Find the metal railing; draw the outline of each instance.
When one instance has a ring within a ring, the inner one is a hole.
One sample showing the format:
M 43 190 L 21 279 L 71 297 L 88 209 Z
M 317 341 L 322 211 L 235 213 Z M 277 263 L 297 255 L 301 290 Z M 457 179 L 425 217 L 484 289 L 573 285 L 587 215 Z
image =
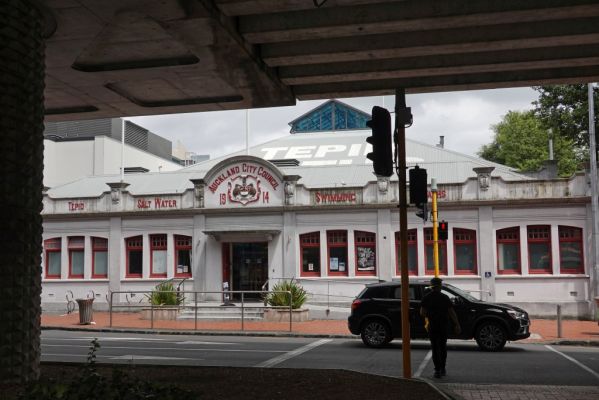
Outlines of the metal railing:
M 185 303 L 171 306 L 179 309 L 184 308 L 193 308 L 194 312 L 194 330 L 198 330 L 198 309 L 205 308 L 213 308 L 214 305 L 207 306 L 198 301 L 198 295 L 220 294 L 221 299 L 228 295 L 230 299 L 232 295 L 240 295 L 241 299 L 241 331 L 245 330 L 245 324 L 246 294 L 260 295 L 263 299 L 270 294 L 277 293 L 283 293 L 287 295 L 289 300 L 289 307 L 260 306 L 252 305 L 251 308 L 270 309 L 288 309 L 289 315 L 289 331 L 292 332 L 293 322 L 293 294 L 289 291 L 241 291 L 231 290 L 229 291 L 180 291 L 176 293 L 184 298 L 189 298 L 193 297 L 193 303 Z M 152 293 L 174 293 L 170 291 L 146 290 L 144 291 L 113 291 L 109 292 L 109 326 L 113 327 L 113 310 L 118 308 L 137 309 L 135 308 L 150 309 L 150 319 L 151 329 L 154 329 L 154 310 L 159 307 L 150 301 L 146 303 L 142 303 L 143 299 L 147 300 Z M 125 295 L 128 304 L 115 304 L 114 299 L 114 295 Z M 129 300 L 131 294 L 140 294 L 144 295 L 140 301 L 136 304 L 132 304 Z M 226 308 L 237 307 L 239 306 L 229 306 Z

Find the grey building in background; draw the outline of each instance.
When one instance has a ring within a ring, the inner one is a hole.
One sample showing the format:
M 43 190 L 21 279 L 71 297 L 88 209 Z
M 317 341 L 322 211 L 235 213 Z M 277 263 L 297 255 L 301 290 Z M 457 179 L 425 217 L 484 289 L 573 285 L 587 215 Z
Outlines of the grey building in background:
M 49 140 L 58 141 L 80 140 L 91 139 L 97 136 L 107 136 L 120 141 L 121 140 L 122 122 L 122 118 L 106 118 L 102 119 L 79 121 L 55 122 L 45 122 L 44 138 Z M 132 146 L 168 160 L 172 160 L 172 143 L 171 141 L 153 133 L 146 129 L 129 121 L 125 121 L 125 143 Z

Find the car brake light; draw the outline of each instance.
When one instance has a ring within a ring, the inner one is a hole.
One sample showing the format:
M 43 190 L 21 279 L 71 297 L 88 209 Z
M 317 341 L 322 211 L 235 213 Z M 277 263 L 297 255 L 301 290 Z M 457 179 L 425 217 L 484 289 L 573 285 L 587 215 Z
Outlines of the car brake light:
M 361 303 L 362 303 L 361 300 L 357 299 L 356 299 L 352 302 L 351 307 L 351 309 L 352 311 L 358 308 Z

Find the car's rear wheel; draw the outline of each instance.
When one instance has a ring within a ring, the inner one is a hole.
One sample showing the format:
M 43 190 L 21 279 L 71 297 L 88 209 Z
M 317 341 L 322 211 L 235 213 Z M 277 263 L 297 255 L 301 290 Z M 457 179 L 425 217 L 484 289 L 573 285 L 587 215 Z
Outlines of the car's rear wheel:
M 507 340 L 505 330 L 499 323 L 492 321 L 485 321 L 478 326 L 475 335 L 475 340 L 482 351 L 496 352 L 502 350 L 505 345 Z
M 367 346 L 376 348 L 381 347 L 387 344 L 392 340 L 391 331 L 387 323 L 380 319 L 372 319 L 367 321 L 362 325 L 361 330 L 361 336 L 362 340 Z

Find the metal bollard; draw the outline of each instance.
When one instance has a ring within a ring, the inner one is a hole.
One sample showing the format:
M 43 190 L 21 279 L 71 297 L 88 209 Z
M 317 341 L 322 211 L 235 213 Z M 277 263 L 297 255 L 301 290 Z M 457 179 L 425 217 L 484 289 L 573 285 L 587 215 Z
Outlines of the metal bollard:
M 557 336 L 558 338 L 562 338 L 562 320 L 561 309 L 561 305 L 558 304 L 557 307 Z

